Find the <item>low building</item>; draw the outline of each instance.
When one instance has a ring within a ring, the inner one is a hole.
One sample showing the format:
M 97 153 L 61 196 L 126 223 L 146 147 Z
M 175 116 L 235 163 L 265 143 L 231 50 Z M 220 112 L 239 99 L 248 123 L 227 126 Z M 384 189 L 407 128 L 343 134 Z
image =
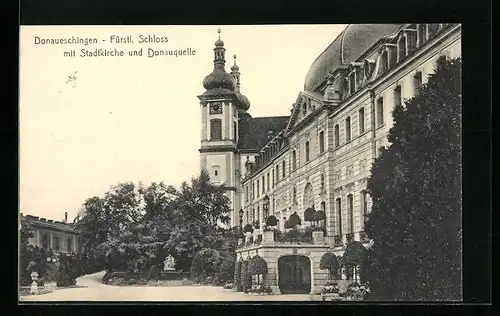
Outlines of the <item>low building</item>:
M 73 253 L 82 253 L 82 248 L 78 239 L 79 233 L 73 223 L 68 223 L 67 218 L 67 213 L 65 213 L 65 219 L 62 221 L 56 221 L 31 215 L 25 215 L 21 214 L 21 217 L 29 223 L 34 235 L 28 242 L 32 245 L 47 250 L 52 250 L 55 254 L 60 253 L 70 254 Z

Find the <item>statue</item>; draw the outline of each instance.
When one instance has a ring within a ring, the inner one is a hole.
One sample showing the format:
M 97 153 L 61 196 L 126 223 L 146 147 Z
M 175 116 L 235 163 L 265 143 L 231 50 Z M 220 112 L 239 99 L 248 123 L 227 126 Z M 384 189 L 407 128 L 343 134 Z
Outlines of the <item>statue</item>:
M 31 277 L 33 281 L 31 285 L 30 294 L 38 294 L 38 286 L 37 282 L 38 278 L 38 273 L 35 271 L 34 270 L 31 274 Z
M 164 271 L 175 271 L 175 266 L 176 262 L 174 258 L 170 255 L 169 256 L 165 258 L 164 263 Z

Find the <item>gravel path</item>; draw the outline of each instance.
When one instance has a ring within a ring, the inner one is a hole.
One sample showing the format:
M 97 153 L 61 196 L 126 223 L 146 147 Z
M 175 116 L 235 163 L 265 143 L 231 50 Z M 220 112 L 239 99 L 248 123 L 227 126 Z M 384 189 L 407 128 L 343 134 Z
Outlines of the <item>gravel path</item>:
M 71 288 L 59 289 L 47 294 L 23 296 L 20 301 L 24 302 L 45 301 L 56 301 L 60 302 L 67 301 L 169 301 L 277 301 L 302 301 L 321 300 L 320 296 L 304 295 L 262 295 L 260 296 L 250 295 L 238 292 L 224 291 L 221 287 L 203 286 L 174 286 L 168 287 L 156 286 L 121 286 L 105 285 L 100 282 L 105 272 L 99 272 L 99 273 L 83 276 L 77 279 L 77 287 Z

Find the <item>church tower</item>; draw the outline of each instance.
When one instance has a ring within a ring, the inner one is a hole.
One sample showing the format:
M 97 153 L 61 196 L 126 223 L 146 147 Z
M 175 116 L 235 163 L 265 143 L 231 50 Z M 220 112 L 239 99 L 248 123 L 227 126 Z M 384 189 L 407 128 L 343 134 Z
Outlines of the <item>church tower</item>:
M 249 100 L 239 92 L 240 80 L 239 69 L 235 62 L 230 75 L 225 69 L 225 52 L 224 43 L 219 36 L 222 30 L 218 29 L 219 37 L 215 42 L 214 55 L 214 70 L 204 78 L 203 85 L 205 92 L 199 95 L 202 125 L 201 134 L 200 155 L 201 169 L 207 171 L 213 183 L 223 188 L 231 203 L 230 207 L 232 211 L 230 226 L 239 226 L 239 211 L 242 207 L 241 201 L 242 191 L 240 183 L 242 172 L 240 159 L 238 151 L 239 129 L 239 116 L 249 108 Z

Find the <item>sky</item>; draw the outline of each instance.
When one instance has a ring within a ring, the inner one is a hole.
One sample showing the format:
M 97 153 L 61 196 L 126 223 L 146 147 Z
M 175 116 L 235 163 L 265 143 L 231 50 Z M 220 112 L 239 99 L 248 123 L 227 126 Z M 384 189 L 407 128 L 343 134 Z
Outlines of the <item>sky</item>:
M 161 181 L 178 187 L 183 181 L 188 181 L 200 172 L 199 154 L 201 121 L 200 106 L 197 96 L 204 92 L 202 81 L 213 69 L 213 50 L 219 26 L 129 26 L 42 27 L 20 26 L 20 97 L 19 112 L 20 212 L 61 221 L 66 211 L 71 222 L 86 198 L 103 195 L 113 185 L 126 181 L 141 182 L 145 185 Z M 235 53 L 241 74 L 241 92 L 249 98 L 251 104 L 249 112 L 253 117 L 289 115 L 292 106 L 303 87 L 306 74 L 314 60 L 338 35 L 347 25 L 285 25 L 229 26 L 220 26 L 226 50 L 226 71 L 230 72 Z M 37 44 L 36 37 L 47 40 L 72 37 L 97 38 L 98 44 Z M 81 57 L 81 48 L 92 52 L 98 48 L 124 51 L 123 57 Z M 196 55 L 147 57 L 149 48 L 155 50 L 178 49 L 196 51 Z M 139 35 L 169 38 L 167 43 L 140 43 Z M 134 43 L 110 43 L 110 35 L 125 37 L 131 35 Z M 128 56 L 128 51 L 142 49 L 143 56 Z M 64 53 L 75 49 L 75 57 L 65 57 Z

